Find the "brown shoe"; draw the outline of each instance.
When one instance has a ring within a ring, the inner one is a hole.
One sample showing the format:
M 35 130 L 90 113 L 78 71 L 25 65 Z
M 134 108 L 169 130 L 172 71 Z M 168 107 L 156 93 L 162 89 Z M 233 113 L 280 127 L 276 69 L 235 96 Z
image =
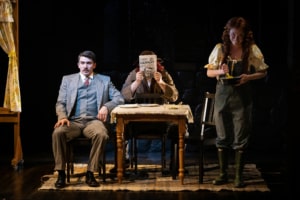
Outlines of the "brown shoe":
M 99 182 L 97 182 L 94 176 L 93 172 L 87 171 L 86 176 L 86 183 L 91 187 L 96 187 L 100 186 Z

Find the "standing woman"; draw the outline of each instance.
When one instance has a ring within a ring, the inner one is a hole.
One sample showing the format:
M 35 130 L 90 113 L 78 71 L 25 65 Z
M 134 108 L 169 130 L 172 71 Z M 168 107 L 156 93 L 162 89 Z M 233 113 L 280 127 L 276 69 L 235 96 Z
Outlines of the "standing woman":
M 223 43 L 216 44 L 209 57 L 209 62 L 205 66 L 207 69 L 207 76 L 217 78 L 216 92 L 215 96 L 214 117 L 217 131 L 216 146 L 218 150 L 218 157 L 220 170 L 220 174 L 212 183 L 218 185 L 224 184 L 228 182 L 227 168 L 228 162 L 228 151 L 232 148 L 235 152 L 235 173 L 234 186 L 238 188 L 245 186 L 242 178 L 243 164 L 243 154 L 248 145 L 252 120 L 252 94 L 251 81 L 265 77 L 267 74 L 268 65 L 264 62 L 264 57 L 254 40 L 253 33 L 245 19 L 241 17 L 233 17 L 227 22 L 222 35 L 222 39 Z M 240 78 L 234 83 L 236 77 Z

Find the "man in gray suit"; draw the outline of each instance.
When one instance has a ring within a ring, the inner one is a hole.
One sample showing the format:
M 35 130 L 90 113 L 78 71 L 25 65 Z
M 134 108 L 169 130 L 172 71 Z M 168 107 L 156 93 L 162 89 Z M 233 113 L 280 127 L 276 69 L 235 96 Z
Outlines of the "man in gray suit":
M 96 187 L 100 185 L 94 177 L 93 172 L 98 171 L 99 167 L 99 162 L 102 154 L 104 153 L 105 145 L 109 137 L 107 126 L 109 119 L 109 115 L 113 108 L 120 104 L 124 104 L 124 99 L 119 90 L 116 89 L 109 76 L 98 74 L 94 72 L 96 65 L 96 57 L 93 51 L 85 51 L 79 54 L 77 66 L 81 72 L 64 76 L 63 76 L 58 95 L 56 106 L 56 113 L 58 120 L 54 126 L 54 130 L 52 134 L 52 147 L 54 156 L 55 164 L 54 170 L 58 171 L 58 178 L 55 184 L 55 188 L 62 188 L 66 186 L 66 176 L 65 172 L 66 160 L 66 143 L 71 140 L 82 135 L 91 139 L 92 143 L 86 174 L 86 183 L 92 187 Z

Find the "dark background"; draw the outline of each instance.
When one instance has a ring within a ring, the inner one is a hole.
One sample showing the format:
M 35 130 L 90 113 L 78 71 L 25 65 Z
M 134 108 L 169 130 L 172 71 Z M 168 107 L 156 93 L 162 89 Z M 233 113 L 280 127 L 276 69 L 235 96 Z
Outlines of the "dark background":
M 76 64 L 78 52 L 88 49 L 93 50 L 97 55 L 97 71 L 101 72 L 115 70 L 123 72 L 127 72 L 132 69 L 132 63 L 137 59 L 140 52 L 145 49 L 152 49 L 164 60 L 168 70 L 173 71 L 183 70 L 192 72 L 201 69 L 207 63 L 209 54 L 216 43 L 221 41 L 221 34 L 228 19 L 234 16 L 242 16 L 249 20 L 253 30 L 255 39 L 264 54 L 266 63 L 270 66 L 268 78 L 268 86 L 261 104 L 263 109 L 268 109 L 269 115 L 259 117 L 266 118 L 268 125 L 262 124 L 257 126 L 268 127 L 255 136 L 260 151 L 274 151 L 283 149 L 291 154 L 295 150 L 294 139 L 297 132 L 297 117 L 290 117 L 298 114 L 299 86 L 299 42 L 296 29 L 299 16 L 296 11 L 299 7 L 297 1 L 292 0 L 278 1 L 271 5 L 265 1 L 259 0 L 244 1 L 234 0 L 221 1 L 216 0 L 202 1 L 141 0 L 69 1 L 49 1 L 31 0 L 25 1 L 19 0 L 19 7 L 20 73 L 19 71 L 22 104 L 21 123 L 21 135 L 25 162 L 27 154 L 32 152 L 47 151 L 51 152 L 51 135 L 54 123 L 56 122 L 55 105 L 61 79 L 63 75 L 79 71 Z M 8 124 L 0 124 L 1 138 L 0 145 L 3 152 L 13 155 L 13 136 L 12 127 Z M 3 104 L 7 65 L 7 55 L 0 49 L 0 106 Z

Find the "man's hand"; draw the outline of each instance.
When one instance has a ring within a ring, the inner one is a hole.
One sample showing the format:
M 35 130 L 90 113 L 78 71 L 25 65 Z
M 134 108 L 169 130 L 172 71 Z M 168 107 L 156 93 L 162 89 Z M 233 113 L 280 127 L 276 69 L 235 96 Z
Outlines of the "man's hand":
M 154 78 L 159 85 L 163 92 L 165 92 L 166 87 L 166 83 L 162 80 L 162 76 L 160 72 L 155 72 L 154 74 Z
M 155 79 L 157 83 L 161 83 L 163 80 L 162 81 L 162 76 L 160 72 L 155 72 L 154 75 L 154 79 Z
M 143 71 L 139 71 L 137 72 L 136 73 L 136 80 L 139 84 L 144 78 L 144 74 Z
M 68 119 L 64 118 L 65 119 L 62 119 L 58 121 L 57 122 L 54 126 L 54 128 L 60 127 L 61 126 L 65 124 L 68 126 L 70 126 L 70 121 Z
M 102 106 L 98 113 L 97 118 L 101 121 L 105 122 L 107 118 L 108 114 L 108 110 L 106 106 Z

